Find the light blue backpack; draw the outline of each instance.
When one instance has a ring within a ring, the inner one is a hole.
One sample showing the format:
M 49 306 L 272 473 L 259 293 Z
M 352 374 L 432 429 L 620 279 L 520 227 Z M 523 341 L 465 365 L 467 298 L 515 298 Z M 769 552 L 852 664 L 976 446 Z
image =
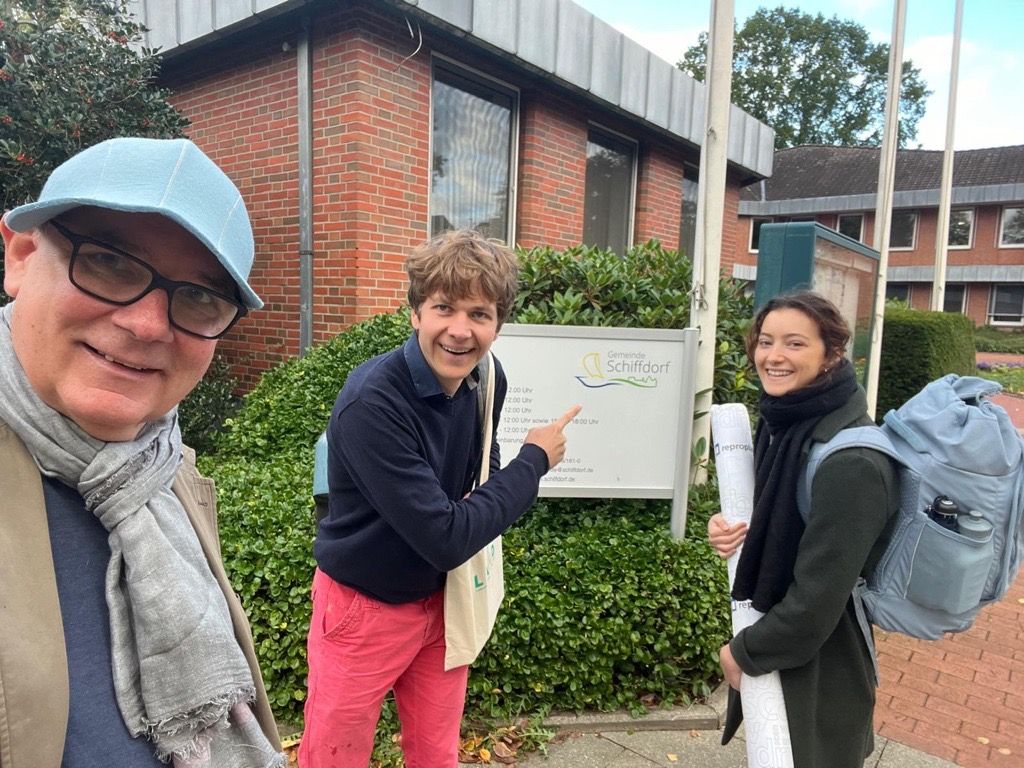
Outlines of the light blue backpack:
M 1024 480 L 1022 440 L 1004 409 L 985 398 L 1001 390 L 1000 385 L 980 378 L 948 375 L 929 384 L 897 410 L 887 413 L 882 427 L 867 426 L 843 429 L 832 440 L 812 446 L 806 472 L 798 482 L 798 508 L 806 521 L 809 510 L 811 484 L 819 463 L 836 451 L 855 446 L 874 448 L 892 457 L 899 465 L 900 507 L 891 538 L 875 570 L 853 590 L 855 605 L 878 627 L 924 639 L 937 639 L 945 633 L 968 630 L 982 606 L 1002 598 L 1016 576 L 1024 548 Z M 992 529 L 968 536 L 941 526 L 924 511 L 939 494 L 949 497 L 964 511 L 977 510 Z M 862 619 L 862 625 L 871 648 L 869 628 Z

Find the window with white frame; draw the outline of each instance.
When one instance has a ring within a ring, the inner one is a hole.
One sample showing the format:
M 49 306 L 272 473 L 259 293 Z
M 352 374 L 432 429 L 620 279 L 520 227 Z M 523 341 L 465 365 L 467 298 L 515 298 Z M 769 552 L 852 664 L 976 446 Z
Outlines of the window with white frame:
M 1005 207 L 1002 212 L 1000 234 L 1000 247 L 1017 247 L 1024 246 L 1024 207 Z
M 772 223 L 772 218 L 752 218 L 750 221 L 750 233 L 748 251 L 756 253 L 759 249 L 759 242 L 760 230 L 762 225 Z
M 863 214 L 840 214 L 837 218 L 837 224 L 836 229 L 839 233 L 859 242 L 862 240 L 863 222 Z
M 993 285 L 988 308 L 988 319 L 991 324 L 1006 324 L 1021 325 L 1024 320 L 1024 284 L 1003 284 L 1001 285 Z
M 964 313 L 966 295 L 967 293 L 965 284 L 947 284 L 944 293 L 944 298 L 943 311 L 949 313 Z
M 947 243 L 950 248 L 970 248 L 972 243 L 974 214 L 974 209 L 957 209 L 950 212 L 948 235 Z
M 438 58 L 434 63 L 432 94 L 430 229 L 432 235 L 454 228 L 472 228 L 487 236 L 511 242 L 513 156 L 518 99 L 515 91 L 487 78 L 470 73 Z
M 887 300 L 897 300 L 910 303 L 910 287 L 909 283 L 887 283 L 885 295 Z
M 583 242 L 622 254 L 631 246 L 636 160 L 636 143 L 597 128 L 591 128 L 588 133 L 586 167 L 584 211 Z
M 906 250 L 914 249 L 917 221 L 917 212 L 893 211 L 891 220 L 889 248 L 895 250 L 899 249 Z

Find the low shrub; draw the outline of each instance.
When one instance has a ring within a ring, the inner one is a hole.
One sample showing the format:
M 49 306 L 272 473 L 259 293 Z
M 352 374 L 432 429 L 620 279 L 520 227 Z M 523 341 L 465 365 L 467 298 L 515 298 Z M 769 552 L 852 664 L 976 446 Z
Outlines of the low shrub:
M 307 662 L 305 644 L 310 616 L 310 590 L 315 564 L 311 549 L 315 531 L 311 493 L 312 453 L 309 449 L 281 453 L 273 458 L 199 457 L 199 469 L 217 484 L 221 548 L 228 575 L 249 616 L 256 650 L 274 713 L 283 723 L 300 723 L 306 691 Z
M 1024 354 L 1024 333 L 1018 330 L 1006 330 L 991 326 L 982 326 L 975 329 L 974 338 L 976 350 L 980 352 L 1019 354 Z
M 214 357 L 209 368 L 203 378 L 178 407 L 179 426 L 184 442 L 201 454 L 210 452 L 214 447 L 217 436 L 223 428 L 225 421 L 238 410 L 240 403 L 233 393 L 237 387 L 237 380 L 231 375 L 230 366 L 218 352 Z
M 947 374 L 971 375 L 976 372 L 973 324 L 966 316 L 959 314 L 907 309 L 894 306 L 886 306 L 878 383 L 876 415 L 880 418 L 891 409 L 897 408 L 932 380 Z
M 266 372 L 245 399 L 240 413 L 226 421 L 225 430 L 217 439 L 217 452 L 223 456 L 240 456 L 270 460 L 281 453 L 305 450 L 311 455 L 317 437 L 325 429 L 336 398 L 349 373 L 362 362 L 395 348 L 404 342 L 411 331 L 407 308 L 392 314 L 381 314 L 354 325 L 325 344 L 312 348 L 305 357 L 291 359 Z
M 505 537 L 506 599 L 491 639 L 471 671 L 468 705 L 494 717 L 553 708 L 567 710 L 627 708 L 639 714 L 650 700 L 673 702 L 706 695 L 718 669 L 716 653 L 729 634 L 725 568 L 701 536 L 675 542 L 667 534 L 668 504 L 625 500 L 541 500 Z
M 998 382 L 1006 393 L 1024 394 L 1024 368 L 1020 364 L 989 366 L 991 365 L 979 364 L 976 374 L 980 377 Z

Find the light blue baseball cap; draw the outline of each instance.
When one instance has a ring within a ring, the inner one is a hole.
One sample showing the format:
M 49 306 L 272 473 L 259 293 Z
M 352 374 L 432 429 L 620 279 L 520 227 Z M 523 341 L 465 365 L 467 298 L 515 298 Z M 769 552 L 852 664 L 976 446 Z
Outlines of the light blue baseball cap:
M 239 190 L 223 171 L 192 142 L 185 139 L 157 139 L 126 137 L 107 140 L 86 149 L 68 159 L 51 173 L 36 202 L 18 207 L 7 213 L 6 221 L 11 230 L 23 232 L 38 226 L 66 211 L 81 206 L 95 206 L 119 211 L 157 213 L 174 221 L 196 236 L 214 255 L 236 282 L 243 303 L 252 309 L 259 309 L 263 303 L 247 282 L 254 258 L 254 239 L 248 214 Z

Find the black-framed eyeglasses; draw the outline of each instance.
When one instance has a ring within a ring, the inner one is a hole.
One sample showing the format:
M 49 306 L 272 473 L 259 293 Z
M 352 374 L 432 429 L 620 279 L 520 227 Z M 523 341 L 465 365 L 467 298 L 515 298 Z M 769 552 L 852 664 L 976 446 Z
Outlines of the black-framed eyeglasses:
M 127 306 L 141 299 L 155 289 L 163 289 L 168 295 L 168 319 L 171 325 L 185 333 L 205 339 L 217 339 L 224 335 L 249 310 L 239 300 L 197 283 L 169 280 L 147 263 L 134 256 L 101 241 L 74 233 L 58 222 L 50 220 L 55 229 L 73 245 L 69 265 L 69 279 L 75 287 L 92 297 L 114 305 Z

